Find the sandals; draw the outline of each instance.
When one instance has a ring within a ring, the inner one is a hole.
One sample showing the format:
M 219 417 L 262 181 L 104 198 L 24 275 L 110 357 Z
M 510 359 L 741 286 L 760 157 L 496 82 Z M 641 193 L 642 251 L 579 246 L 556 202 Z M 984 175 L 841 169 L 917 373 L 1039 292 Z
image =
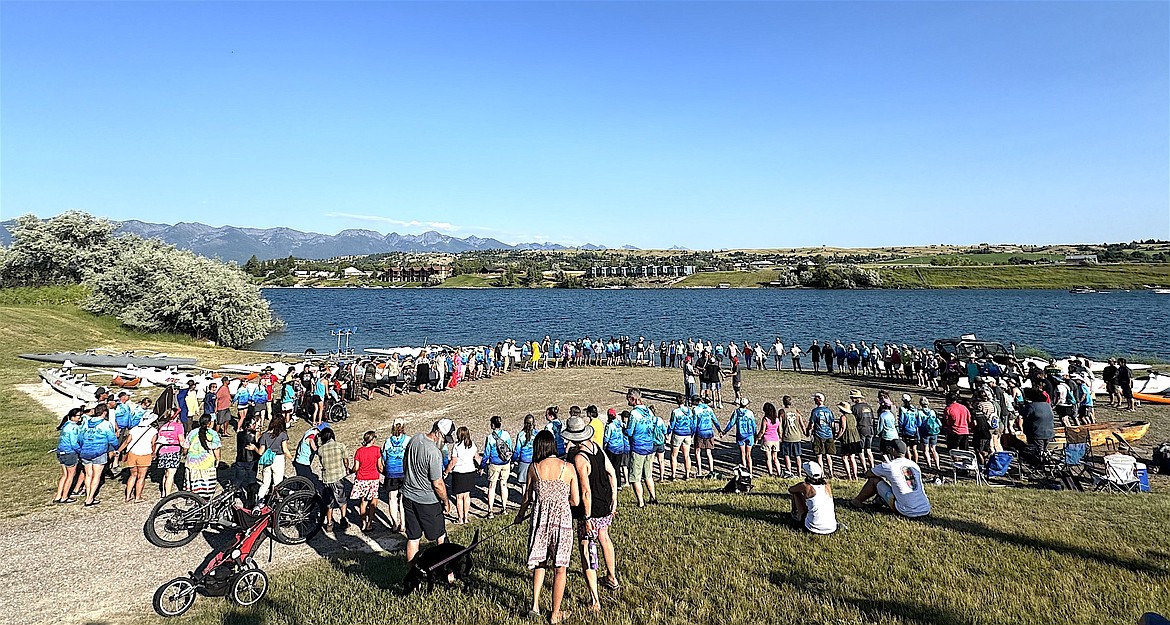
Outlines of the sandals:
M 620 589 L 620 584 L 616 582 L 611 581 L 607 578 L 603 578 L 597 583 L 602 587 L 611 591 L 616 591 Z

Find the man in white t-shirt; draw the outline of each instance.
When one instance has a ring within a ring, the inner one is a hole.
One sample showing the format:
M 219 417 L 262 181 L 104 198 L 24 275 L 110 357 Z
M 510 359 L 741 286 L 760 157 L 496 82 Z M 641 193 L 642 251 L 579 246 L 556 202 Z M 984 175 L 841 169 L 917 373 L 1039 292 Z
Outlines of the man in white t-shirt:
M 894 511 L 909 518 L 923 517 L 930 514 L 931 507 L 923 488 L 922 474 L 918 465 L 906 458 L 907 450 L 906 444 L 899 439 L 894 441 L 889 448 L 894 458 L 875 466 L 865 474 L 867 480 L 859 493 L 851 502 L 854 507 L 861 508 L 865 502 L 876 496 Z

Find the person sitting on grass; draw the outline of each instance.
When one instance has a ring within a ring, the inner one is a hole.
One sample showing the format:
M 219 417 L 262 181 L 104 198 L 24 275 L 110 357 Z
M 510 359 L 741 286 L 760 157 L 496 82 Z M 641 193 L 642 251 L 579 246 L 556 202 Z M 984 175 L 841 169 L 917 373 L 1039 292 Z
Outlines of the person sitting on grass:
M 790 487 L 788 491 L 792 499 L 792 507 L 791 512 L 793 519 L 809 532 L 822 535 L 834 533 L 838 526 L 835 514 L 835 507 L 831 487 L 826 481 L 824 473 L 819 463 L 811 460 L 802 464 L 802 470 L 805 480 Z
M 921 473 L 919 466 L 907 458 L 907 447 L 903 441 L 895 440 L 887 447 L 892 458 L 874 467 L 865 474 L 867 480 L 858 494 L 850 503 L 854 508 L 862 508 L 866 502 L 876 496 L 893 511 L 909 518 L 915 518 L 929 515 L 931 511 L 930 503 L 924 491 Z

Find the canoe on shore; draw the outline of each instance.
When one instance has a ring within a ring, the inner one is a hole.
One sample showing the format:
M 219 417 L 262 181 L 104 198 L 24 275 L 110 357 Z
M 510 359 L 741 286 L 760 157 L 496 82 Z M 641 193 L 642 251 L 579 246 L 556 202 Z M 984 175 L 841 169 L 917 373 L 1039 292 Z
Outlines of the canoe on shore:
M 1145 402 L 1159 404 L 1170 404 L 1170 396 L 1163 394 L 1155 394 L 1134 392 L 1133 395 L 1135 399 Z
M 130 366 L 163 368 L 170 367 L 191 368 L 197 363 L 196 359 L 187 357 L 175 357 L 164 354 L 142 354 L 130 352 L 120 354 L 114 353 L 100 353 L 96 351 L 80 352 L 33 353 L 21 354 L 21 358 L 42 362 L 62 364 L 68 361 L 77 366 L 90 367 L 113 368 Z
M 1149 429 L 1150 423 L 1146 421 L 1131 421 L 1127 422 L 1102 422 L 1081 426 L 1055 428 L 1055 434 L 1054 443 L 1061 445 L 1066 442 L 1073 443 L 1083 443 L 1087 442 L 1093 447 L 1103 447 L 1114 442 L 1113 433 L 1119 434 L 1128 442 L 1134 442 L 1145 436 Z M 1014 438 L 1021 444 L 1026 444 L 1023 435 L 1004 434 L 1006 436 Z

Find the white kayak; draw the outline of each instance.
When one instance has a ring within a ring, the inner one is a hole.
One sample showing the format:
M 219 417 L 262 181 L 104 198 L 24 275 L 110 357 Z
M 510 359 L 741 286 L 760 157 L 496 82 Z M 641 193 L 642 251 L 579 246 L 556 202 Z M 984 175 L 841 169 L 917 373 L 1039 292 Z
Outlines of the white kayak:
M 182 372 L 172 368 L 167 369 L 152 367 L 144 367 L 128 366 L 114 370 L 120 375 L 132 378 L 137 377 L 154 385 L 159 386 L 175 385 L 180 388 L 185 388 L 189 381 L 195 381 L 198 389 L 202 392 L 206 390 L 208 384 L 212 381 L 219 381 L 219 379 L 205 373 L 187 372 Z
M 267 368 L 271 367 L 274 375 L 283 378 L 289 371 L 298 372 L 303 365 L 299 364 L 293 364 L 277 361 L 272 362 L 237 364 L 229 364 L 219 367 L 216 371 L 238 374 L 262 373 Z
M 1091 372 L 1096 375 L 1100 375 L 1108 364 L 1107 362 L 1095 361 L 1085 359 L 1088 363 L 1088 367 Z M 1043 370 L 1048 366 L 1048 361 L 1042 359 L 1029 357 L 1024 359 L 1025 366 L 1030 363 L 1035 365 Z M 1054 361 L 1054 365 L 1064 374 L 1068 374 L 1068 365 L 1071 359 L 1067 358 Z M 1128 363 L 1129 368 L 1134 372 L 1150 370 L 1153 365 L 1137 363 Z
M 67 370 L 52 368 L 38 368 L 38 375 L 55 391 L 80 402 L 93 403 L 96 399 L 95 393 L 99 385 L 89 381 L 84 375 Z

